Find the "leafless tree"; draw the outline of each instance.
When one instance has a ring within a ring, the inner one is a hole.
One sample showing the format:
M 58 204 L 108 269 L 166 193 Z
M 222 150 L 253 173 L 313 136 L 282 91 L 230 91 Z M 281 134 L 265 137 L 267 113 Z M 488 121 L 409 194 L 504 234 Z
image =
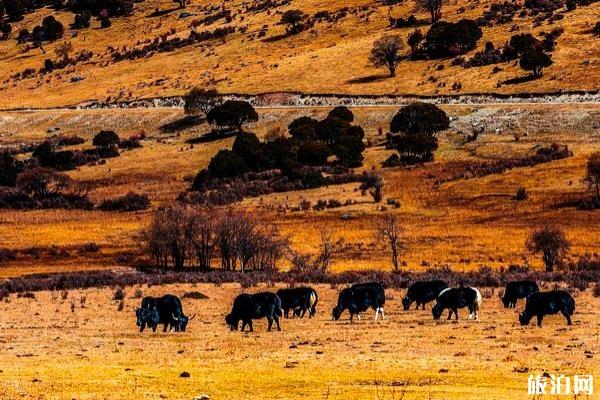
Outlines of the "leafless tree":
M 561 229 L 556 227 L 545 226 L 533 231 L 526 243 L 526 247 L 532 254 L 541 253 L 546 271 L 551 272 L 553 271 L 555 266 L 561 262 L 563 255 L 569 250 L 570 245 L 564 233 Z
M 404 46 L 401 38 L 397 35 L 384 35 L 374 43 L 369 59 L 372 65 L 378 68 L 383 67 L 388 69 L 391 77 L 395 76 L 395 72 L 398 65 L 402 58 L 401 52 Z
M 235 270 L 237 263 L 238 252 L 236 251 L 240 228 L 239 219 L 239 213 L 232 208 L 230 208 L 220 214 L 215 226 L 215 234 L 216 242 L 220 250 L 221 264 L 222 269 L 227 270 Z
M 164 272 L 167 270 L 169 263 L 169 257 L 170 251 L 167 238 L 168 230 L 168 222 L 165 218 L 165 213 L 159 212 L 155 212 L 148 227 L 142 231 L 142 239 L 149 254 L 151 254 L 154 259 L 157 270 Z
M 217 215 L 217 211 L 212 207 L 199 207 L 201 208 L 194 209 L 192 214 L 193 218 L 193 224 L 191 242 L 198 261 L 198 267 L 201 269 L 206 270 L 210 269 L 214 251 L 216 246 L 215 229 L 215 216 Z
M 445 4 L 445 0 L 416 0 L 416 11 L 425 11 L 429 12 L 431 16 L 431 20 L 432 24 L 436 22 L 441 18 L 442 14 L 441 10 L 443 5 Z
M 211 263 L 216 252 L 221 260 L 221 267 L 225 270 L 235 270 L 239 267 L 241 271 L 275 268 L 278 261 L 283 255 L 288 242 L 274 227 L 270 226 L 255 214 L 236 210 L 232 208 L 220 211 L 211 207 L 195 207 L 177 204 L 162 207 L 155 212 L 150 224 L 142 233 L 142 238 L 149 253 L 154 259 L 158 269 L 165 271 L 170 265 L 179 272 L 196 260 L 200 269 L 207 270 L 211 268 Z
M 315 260 L 315 264 L 320 270 L 320 271 L 325 273 L 329 270 L 333 256 L 338 252 L 343 243 L 343 238 L 336 239 L 332 231 L 327 229 L 321 229 L 320 232 L 320 251 L 318 255 Z
M 62 59 L 62 60 L 65 64 L 69 59 L 69 54 L 74 50 L 73 46 L 70 41 L 66 41 L 57 45 L 55 49 L 55 54 Z
M 600 152 L 595 152 L 589 157 L 587 165 L 587 174 L 586 179 L 589 184 L 591 189 L 595 191 L 595 199 L 600 205 Z
M 361 184 L 359 188 L 363 195 L 368 191 L 373 198 L 374 202 L 378 203 L 382 201 L 383 195 L 383 191 L 384 181 L 382 177 L 378 172 L 373 170 L 363 172 L 361 179 Z
M 391 251 L 393 267 L 395 271 L 399 271 L 398 256 L 398 251 L 401 239 L 402 229 L 397 219 L 397 216 L 390 212 L 386 212 L 384 215 L 374 220 L 374 232 L 377 240 L 384 240 L 388 242 Z

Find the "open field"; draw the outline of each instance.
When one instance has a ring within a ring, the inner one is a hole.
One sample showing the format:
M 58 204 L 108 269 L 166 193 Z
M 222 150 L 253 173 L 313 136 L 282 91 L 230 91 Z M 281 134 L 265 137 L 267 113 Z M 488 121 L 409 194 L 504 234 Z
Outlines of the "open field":
M 397 199 L 401 204 L 397 212 L 405 229 L 403 249 L 399 258 L 411 269 L 448 264 L 458 270 L 470 270 L 483 265 L 500 266 L 527 261 L 535 267 L 541 267 L 539 259 L 525 253 L 524 242 L 531 229 L 544 223 L 559 224 L 572 242 L 571 257 L 597 252 L 597 238 L 600 234 L 600 213 L 556 206 L 568 196 L 586 196 L 587 185 L 583 180 L 587 155 L 600 148 L 600 106 L 595 104 L 443 106 L 454 121 L 448 133 L 442 135 L 435 163 L 412 169 L 393 168 L 381 170 L 385 180 L 384 199 Z M 191 146 L 184 141 L 208 130 L 206 124 L 174 134 L 159 133 L 159 126 L 179 118 L 181 111 L 173 109 L 133 110 L 77 110 L 4 113 L 0 123 L 3 143 L 39 142 L 47 136 L 47 129 L 59 127 L 61 135 L 77 134 L 89 140 L 99 129 L 115 129 L 122 138 L 143 130 L 147 136 L 142 148 L 128 151 L 102 165 L 82 167 L 68 174 L 92 185 L 91 199 L 96 202 L 132 191 L 149 194 L 154 206 L 174 199 L 190 185 L 189 180 L 220 149 L 230 147 L 234 138 Z M 149 221 L 150 212 L 127 213 L 55 210 L 22 212 L 5 210 L 0 212 L 0 235 L 6 248 L 24 249 L 34 246 L 54 246 L 70 249 L 71 256 L 63 259 L 43 258 L 11 263 L 2 268 L 1 276 L 80 269 L 112 268 L 121 264 L 117 255 L 139 250 L 135 235 Z M 312 190 L 269 195 L 243 201 L 240 206 L 258 211 L 290 237 L 293 248 L 303 251 L 314 251 L 318 244 L 320 227 L 332 229 L 345 242 L 342 251 L 334 260 L 333 269 L 391 268 L 384 246 L 375 243 L 370 225 L 373 216 L 380 214 L 382 208 L 357 190 L 358 184 L 345 184 Z M 435 179 L 457 161 L 488 161 L 529 154 L 538 146 L 554 142 L 568 145 L 575 155 L 566 159 L 477 178 L 463 179 L 437 185 Z M 247 128 L 261 137 L 276 125 L 284 128 L 299 115 L 324 116 L 328 109 L 314 109 L 260 109 L 261 120 Z M 367 142 L 381 140 L 377 132 L 380 127 L 385 131 L 397 107 L 355 107 L 356 123 L 364 126 Z M 354 204 L 324 211 L 292 212 L 304 198 L 315 204 L 318 199 L 355 200 Z M 392 153 L 374 145 L 365 151 L 365 168 L 377 167 Z M 463 144 L 460 132 L 468 134 L 474 121 L 486 125 L 486 130 L 476 142 Z M 76 249 L 89 241 L 100 245 L 100 252 L 91 257 L 79 254 Z M 512 199 L 518 187 L 525 187 L 531 196 L 520 203 Z M 512 135 L 516 130 L 528 134 L 517 142 Z
M 131 298 L 136 288 L 127 288 L 124 311 L 119 311 L 111 289 L 72 290 L 64 301 L 59 293 L 39 292 L 34 300 L 14 297 L 0 305 L 3 317 L 0 321 L 0 399 L 54 398 L 59 399 L 190 399 L 205 393 L 212 399 L 478 399 L 526 399 L 528 374 L 560 373 L 570 376 L 577 374 L 600 374 L 600 325 L 595 314 L 600 302 L 588 292 L 575 294 L 577 305 L 573 326 L 567 326 L 562 316 L 546 317 L 543 328 L 519 327 L 515 310 L 502 308 L 497 295 L 500 290 L 485 289 L 480 322 L 469 321 L 463 309 L 458 322 L 432 321 L 431 310 L 403 312 L 400 301 L 404 292 L 387 290 L 386 321 L 372 321 L 373 311 L 368 311 L 363 320 L 350 325 L 345 313 L 340 321 L 332 322 L 329 313 L 337 298 L 337 290 L 323 285 L 318 287 L 320 298 L 316 319 L 283 319 L 281 332 L 266 332 L 266 320 L 256 321 L 254 334 L 230 332 L 223 321 L 235 295 L 241 292 L 240 286 L 227 284 L 220 287 L 209 285 L 172 285 L 142 289 L 144 296 L 170 292 L 180 295 L 195 289 L 208 296 L 205 300 L 183 299 L 185 313 L 198 315 L 190 323 L 187 333 L 138 333 L 132 308 L 141 300 Z M 189 378 L 178 377 L 184 370 L 190 374 Z M 261 287 L 249 291 L 277 289 Z
M 452 59 L 407 61 L 400 62 L 396 77 L 387 79 L 386 71 L 369 66 L 368 58 L 373 42 L 385 34 L 398 35 L 405 41 L 415 27 L 389 28 L 389 17 L 407 17 L 414 12 L 414 1 L 405 1 L 392 6 L 366 0 L 336 1 L 296 1 L 257 12 L 245 12 L 245 6 L 257 3 L 239 0 L 230 1 L 222 7 L 232 12 L 233 20 L 227 23 L 223 19 L 195 28 L 198 32 L 231 26 L 237 30 L 223 39 L 206 41 L 164 53 L 155 53 L 135 60 L 113 61 L 113 50 L 138 49 L 160 37 L 188 38 L 192 21 L 216 14 L 218 10 L 206 11 L 214 3 L 207 0 L 192 0 L 184 11 L 192 16 L 184 19 L 172 0 L 147 0 L 137 4 L 131 17 L 113 18 L 111 28 L 101 30 L 95 18 L 90 28 L 75 31 L 67 29 L 74 19 L 72 12 L 42 8 L 13 23 L 11 39 L 0 42 L 0 78 L 4 83 L 0 89 L 0 108 L 51 107 L 91 101 L 120 101 L 150 97 L 181 95 L 195 85 L 213 84 L 223 93 L 244 93 L 249 94 L 279 92 L 370 94 L 410 94 L 510 93 L 598 90 L 600 71 L 598 38 L 589 32 L 597 21 L 600 5 L 596 3 L 567 12 L 562 6 L 556 13 L 563 19 L 536 23 L 536 16 L 515 17 L 513 21 L 483 28 L 483 37 L 465 57 L 470 58 L 490 41 L 499 49 L 515 34 L 531 32 L 536 37 L 557 27 L 565 28 L 553 53 L 554 65 L 548 68 L 542 79 L 516 84 L 502 84 L 507 80 L 526 75 L 515 62 L 499 63 L 500 71 L 494 71 L 495 64 L 471 69 L 452 64 Z M 322 11 L 335 12 L 345 7 L 349 8 L 346 16 L 334 22 L 318 22 L 310 29 L 297 35 L 285 36 L 285 26 L 279 23 L 282 12 L 297 8 L 309 15 Z M 54 15 L 66 28 L 64 38 L 44 45 L 46 53 L 25 44 L 17 44 L 16 36 L 23 27 L 30 31 L 48 15 Z M 29 69 L 40 71 L 46 59 L 57 60 L 54 50 L 67 40 L 73 44 L 73 54 L 86 50 L 94 53 L 90 60 L 53 72 L 24 79 L 12 79 L 13 74 Z M 497 1 L 479 0 L 468 3 L 449 0 L 443 8 L 443 20 L 453 22 L 464 18 L 476 20 Z M 430 25 L 427 13 L 418 12 L 419 28 L 425 35 Z M 401 54 L 406 55 L 410 48 L 405 44 Z M 454 83 L 460 83 L 463 88 L 453 89 Z M 263 29 L 266 33 L 263 38 L 258 35 Z

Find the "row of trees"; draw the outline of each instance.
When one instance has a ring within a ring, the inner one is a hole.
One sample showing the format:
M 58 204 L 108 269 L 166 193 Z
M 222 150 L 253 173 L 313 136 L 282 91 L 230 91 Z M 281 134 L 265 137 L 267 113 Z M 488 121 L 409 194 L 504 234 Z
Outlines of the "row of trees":
M 424 36 L 418 28 L 409 35 L 406 42 L 410 47 L 409 55 L 404 53 L 405 41 L 398 35 L 385 35 L 374 42 L 369 58 L 370 64 L 377 68 L 387 68 L 391 77 L 395 76 L 397 67 L 402 60 L 407 59 L 453 57 L 461 55 L 475 48 L 478 41 L 482 36 L 482 31 L 475 21 L 469 20 L 463 20 L 453 23 L 443 21 L 436 22 Z M 486 63 L 494 63 L 502 61 L 509 61 L 519 58 L 519 65 L 523 70 L 531 71 L 534 77 L 542 76 L 542 70 L 553 63 L 551 57 L 544 50 L 551 51 L 555 44 L 555 37 L 551 34 L 543 41 L 538 40 L 528 33 L 513 35 L 502 52 L 493 48 L 493 44 L 488 42 L 485 50 L 475 55 L 480 59 L 485 58 Z M 470 65 L 477 65 L 473 61 Z
M 220 260 L 220 268 L 230 271 L 238 270 L 242 271 L 275 269 L 279 260 L 284 256 L 288 242 L 273 226 L 266 223 L 259 215 L 231 208 L 219 209 L 208 207 L 194 207 L 186 205 L 175 204 L 162 207 L 155 211 L 151 223 L 142 233 L 142 239 L 148 252 L 153 258 L 158 269 L 165 271 L 170 268 L 179 271 L 194 267 L 204 271 L 212 268 L 214 259 Z
M 356 167 L 362 164 L 364 147 L 364 132 L 361 127 L 353 124 L 354 116 L 348 108 L 341 106 L 331 110 L 325 119 L 320 120 L 310 117 L 300 117 L 291 122 L 288 128 L 289 136 L 277 135 L 262 143 L 253 133 L 238 133 L 231 150 L 221 150 L 211 159 L 208 168 L 199 171 L 192 188 L 196 190 L 201 190 L 212 182 L 214 178 L 235 178 L 247 172 L 258 172 L 277 169 L 284 175 L 293 180 L 299 179 L 323 181 L 323 177 L 313 177 L 309 171 L 303 171 L 308 167 L 322 166 L 327 165 L 331 156 L 335 156 L 338 163 L 345 167 Z M 210 116 L 214 108 L 209 111 Z

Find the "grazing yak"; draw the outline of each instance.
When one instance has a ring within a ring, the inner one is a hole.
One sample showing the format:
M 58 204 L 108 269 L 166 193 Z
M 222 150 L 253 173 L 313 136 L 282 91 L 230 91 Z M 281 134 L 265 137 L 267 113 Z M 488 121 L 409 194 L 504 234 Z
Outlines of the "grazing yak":
M 339 294 L 337 306 L 333 308 L 332 313 L 333 320 L 338 320 L 343 312 L 346 308 L 350 314 L 350 322 L 355 314 L 361 319 L 360 313 L 365 311 L 369 308 L 375 309 L 375 321 L 381 312 L 382 319 L 385 319 L 383 307 L 385 303 L 385 292 L 381 283 L 372 282 L 371 283 L 357 284 L 342 290 Z
M 144 323 L 150 327 L 155 331 L 158 324 L 163 324 L 163 332 L 174 329 L 176 331 L 185 331 L 188 323 L 195 316 L 187 317 L 183 312 L 182 303 L 178 297 L 170 294 L 168 294 L 158 298 L 148 297 L 143 298 L 140 308 L 136 309 L 136 316 L 138 316 L 138 326 L 142 327 Z M 142 318 L 146 315 L 146 321 Z
M 281 331 L 279 320 L 283 313 L 281 306 L 281 300 L 275 293 L 267 292 L 263 292 L 255 294 L 240 294 L 235 298 L 231 312 L 225 316 L 225 321 L 232 331 L 238 329 L 239 321 L 242 321 L 241 331 L 244 332 L 246 324 L 253 333 L 253 325 L 252 320 L 255 319 L 267 318 L 268 322 L 268 331 L 272 330 L 273 321 L 275 321 L 278 331 Z
M 524 280 L 520 281 L 515 281 L 507 283 L 504 294 L 501 298 L 503 304 L 505 308 L 512 308 L 516 307 L 517 300 L 521 298 L 528 298 L 526 297 L 533 293 L 539 292 L 539 288 L 536 282 L 529 280 Z
M 293 288 L 281 289 L 276 292 L 281 301 L 281 308 L 283 309 L 285 318 L 288 318 L 290 309 L 293 311 L 294 316 L 304 317 L 305 313 L 308 311 L 310 319 L 316 314 L 316 307 L 318 300 L 317 292 L 313 288 L 307 287 L 299 287 L 297 288 Z
M 478 312 L 482 303 L 482 297 L 478 289 L 471 287 L 461 287 L 455 288 L 448 288 L 441 291 L 432 310 L 433 318 L 437 321 L 445 309 L 449 309 L 448 319 L 450 320 L 453 312 L 455 316 L 458 320 L 458 309 L 461 308 L 468 307 L 470 314 L 468 319 L 478 319 Z
M 522 313 L 519 313 L 519 323 L 524 326 L 529 324 L 531 319 L 535 316 L 537 317 L 537 325 L 541 326 L 544 315 L 553 315 L 561 312 L 566 319 L 568 326 L 572 324 L 571 318 L 575 309 L 575 300 L 568 292 L 559 290 L 533 293 L 527 297 L 525 309 Z
M 409 310 L 412 303 L 416 301 L 416 308 L 417 310 L 421 304 L 423 311 L 425 308 L 425 304 L 436 299 L 441 291 L 447 288 L 449 286 L 443 280 L 432 280 L 430 281 L 419 281 L 412 284 L 408 289 L 407 294 L 402 300 L 404 310 Z
M 156 307 L 152 307 L 148 308 L 140 307 L 141 308 L 134 309 L 136 314 L 136 325 L 140 327 L 140 332 L 143 332 L 147 325 L 154 332 L 156 332 L 157 327 L 160 321 L 160 317 L 158 311 Z

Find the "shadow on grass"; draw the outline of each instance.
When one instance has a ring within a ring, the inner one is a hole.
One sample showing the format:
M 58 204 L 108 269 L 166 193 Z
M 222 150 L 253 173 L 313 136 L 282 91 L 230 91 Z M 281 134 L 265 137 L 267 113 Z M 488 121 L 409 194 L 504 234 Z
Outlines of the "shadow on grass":
M 207 143 L 224 139 L 232 137 L 237 135 L 239 133 L 236 131 L 230 131 L 222 132 L 214 130 L 210 132 L 197 137 L 186 140 L 186 143 L 191 144 L 196 144 Z
M 262 40 L 265 43 L 271 43 L 276 42 L 283 39 L 287 38 L 290 35 L 286 34 L 281 34 L 266 38 Z
M 371 75 L 367 76 L 356 78 L 351 79 L 347 81 L 347 83 L 352 84 L 360 84 L 376 82 L 382 80 L 389 78 L 389 75 Z
M 535 76 L 531 74 L 525 76 L 513 78 L 503 81 L 502 84 L 507 84 L 509 85 L 514 84 L 518 84 L 527 82 L 535 80 L 539 78 L 538 76 Z
M 169 123 L 160 126 L 159 130 L 164 133 L 171 133 L 190 128 L 201 124 L 205 122 L 205 118 L 195 115 L 189 115 Z

